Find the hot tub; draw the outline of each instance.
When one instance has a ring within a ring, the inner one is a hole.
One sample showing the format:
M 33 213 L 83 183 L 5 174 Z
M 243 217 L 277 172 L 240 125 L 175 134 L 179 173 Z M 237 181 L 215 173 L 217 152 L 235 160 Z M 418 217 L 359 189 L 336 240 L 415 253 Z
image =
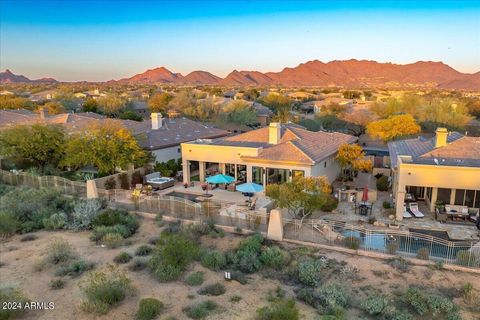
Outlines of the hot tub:
M 151 185 L 153 189 L 162 190 L 171 187 L 173 187 L 175 183 L 175 179 L 167 177 L 153 177 L 146 180 L 146 184 Z

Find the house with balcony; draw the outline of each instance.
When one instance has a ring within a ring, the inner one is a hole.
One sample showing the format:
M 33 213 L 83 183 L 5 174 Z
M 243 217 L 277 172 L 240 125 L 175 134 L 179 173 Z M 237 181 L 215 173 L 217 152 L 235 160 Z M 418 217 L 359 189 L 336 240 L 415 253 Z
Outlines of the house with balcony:
M 190 184 L 193 176 L 198 174 L 198 181 L 204 181 L 207 176 L 222 173 L 234 177 L 237 182 L 253 182 L 265 186 L 269 184 L 286 182 L 297 176 L 326 176 L 330 182 L 334 181 L 340 172 L 340 168 L 335 160 L 336 155 L 340 146 L 345 143 L 356 143 L 356 137 L 336 132 L 312 132 L 292 123 L 284 124 L 273 122 L 268 126 L 237 135 L 216 139 L 202 139 L 181 144 L 184 183 Z
M 425 202 L 426 206 L 431 212 L 435 211 L 436 203 L 442 203 L 447 208 L 456 208 L 447 211 L 458 211 L 458 215 L 477 213 L 480 206 L 480 137 L 472 137 L 463 135 L 457 132 L 449 132 L 444 128 L 438 128 L 434 137 L 429 139 L 421 137 L 413 139 L 395 141 L 388 143 L 392 172 L 392 193 L 396 206 L 396 220 L 402 220 L 403 206 L 406 194 L 411 195 L 417 199 Z

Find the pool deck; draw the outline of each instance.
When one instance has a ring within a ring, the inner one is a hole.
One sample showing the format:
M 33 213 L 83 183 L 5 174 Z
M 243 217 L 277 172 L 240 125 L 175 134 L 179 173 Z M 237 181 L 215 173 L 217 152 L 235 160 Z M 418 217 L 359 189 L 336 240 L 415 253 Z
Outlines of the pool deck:
M 419 210 L 426 215 L 424 218 L 413 218 L 405 219 L 398 223 L 400 226 L 400 230 L 408 231 L 410 228 L 440 231 L 446 231 L 450 239 L 464 241 L 480 240 L 480 230 L 477 229 L 474 223 L 465 224 L 441 223 L 435 220 L 434 213 L 430 212 L 423 201 L 419 201 Z M 345 202 L 340 202 L 337 209 L 331 213 L 326 213 L 318 212 L 314 213 L 313 218 L 322 218 L 348 222 L 354 224 L 359 224 L 359 220 L 363 224 L 368 223 L 369 217 L 359 215 L 354 213 L 354 208 L 353 203 Z M 389 218 L 389 214 L 387 210 L 383 208 L 383 201 L 390 201 L 390 196 L 388 192 L 378 192 L 378 199 L 373 204 L 372 214 L 380 225 L 379 227 L 388 228 L 388 225 L 395 222 Z

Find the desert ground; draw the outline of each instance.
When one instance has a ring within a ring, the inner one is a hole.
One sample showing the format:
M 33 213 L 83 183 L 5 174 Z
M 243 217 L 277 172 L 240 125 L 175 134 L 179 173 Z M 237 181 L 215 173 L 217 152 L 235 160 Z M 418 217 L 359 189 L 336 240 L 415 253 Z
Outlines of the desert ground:
M 125 250 L 133 255 L 137 246 L 148 243 L 150 239 L 159 235 L 161 228 L 152 220 L 142 219 L 140 228 L 127 245 L 116 249 L 110 249 L 98 246 L 89 240 L 89 232 L 61 232 L 42 231 L 34 233 L 38 238 L 33 241 L 21 242 L 22 235 L 17 235 L 0 243 L 0 260 L 4 264 L 0 269 L 0 283 L 4 286 L 13 286 L 22 290 L 29 300 L 35 301 L 54 302 L 55 306 L 53 310 L 29 311 L 24 315 L 24 319 L 134 319 L 140 298 L 153 297 L 163 302 L 166 307 L 158 319 L 165 319 L 172 316 L 176 319 L 188 319 L 182 308 L 193 303 L 207 298 L 197 294 L 198 287 L 190 287 L 182 280 L 169 283 L 160 283 L 149 273 L 148 268 L 141 271 L 130 271 L 126 265 L 119 265 L 127 274 L 136 289 L 127 298 L 105 315 L 99 316 L 85 312 L 79 307 L 84 297 L 79 285 L 86 277 L 85 273 L 76 278 L 64 277 L 66 284 L 64 288 L 55 291 L 50 288 L 51 280 L 57 278 L 50 267 L 41 268 L 43 257 L 48 246 L 54 238 L 63 238 L 72 245 L 80 256 L 95 263 L 95 270 L 113 262 L 113 258 L 119 253 Z M 393 268 L 384 261 L 329 251 L 320 251 L 312 248 L 306 249 L 291 245 L 283 245 L 288 250 L 305 250 L 314 255 L 321 255 L 358 269 L 357 277 L 342 280 L 351 288 L 353 295 L 361 295 L 365 292 L 380 289 L 389 292 L 399 291 L 413 284 L 436 288 L 440 292 L 450 293 L 454 301 L 462 308 L 461 315 L 464 320 L 480 319 L 480 315 L 465 305 L 458 292 L 463 284 L 472 283 L 476 290 L 480 290 L 480 276 L 476 274 L 453 272 L 412 265 L 407 273 Z M 204 271 L 206 283 L 223 282 L 227 292 L 221 296 L 207 297 L 222 306 L 207 319 L 255 319 L 257 309 L 268 304 L 267 298 L 268 292 L 280 286 L 285 290 L 287 296 L 294 296 L 294 286 L 267 272 L 261 272 L 248 276 L 248 283 L 243 285 L 235 281 L 223 281 L 223 271 L 215 272 L 195 263 L 185 275 L 195 271 Z M 244 236 L 228 234 L 222 238 L 201 237 L 202 245 L 223 250 L 235 248 Z M 315 309 L 298 301 L 297 303 L 302 319 L 314 319 L 318 316 Z M 359 317 L 359 310 L 349 309 L 347 319 L 369 319 L 364 315 Z M 230 300 L 233 295 L 242 297 L 240 301 L 234 303 Z M 340 275 L 333 275 L 341 280 Z

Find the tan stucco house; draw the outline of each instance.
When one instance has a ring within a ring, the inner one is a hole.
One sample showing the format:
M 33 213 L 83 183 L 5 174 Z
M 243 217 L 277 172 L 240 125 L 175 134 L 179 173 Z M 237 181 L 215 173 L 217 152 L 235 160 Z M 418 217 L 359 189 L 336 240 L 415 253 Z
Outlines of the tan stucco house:
M 425 201 L 430 211 L 434 212 L 436 200 L 439 200 L 446 204 L 465 206 L 469 208 L 480 208 L 480 137 L 473 137 L 465 136 L 457 132 L 449 132 L 444 128 L 438 128 L 434 137 L 430 139 L 422 138 L 395 141 L 388 144 L 393 173 L 392 178 L 392 188 L 396 206 L 396 220 L 402 220 L 403 206 L 406 193 L 412 193 L 419 199 Z
M 181 144 L 184 179 L 184 183 L 190 183 L 194 170 L 198 170 L 199 180 L 203 181 L 209 174 L 222 173 L 232 176 L 239 182 L 253 182 L 264 185 L 289 181 L 295 176 L 326 176 L 331 183 L 338 176 L 340 169 L 335 159 L 339 146 L 345 143 L 353 143 L 357 141 L 356 137 L 336 132 L 315 132 L 309 131 L 300 126 L 293 124 L 270 123 L 269 126 L 234 136 L 211 140 L 204 139 Z

